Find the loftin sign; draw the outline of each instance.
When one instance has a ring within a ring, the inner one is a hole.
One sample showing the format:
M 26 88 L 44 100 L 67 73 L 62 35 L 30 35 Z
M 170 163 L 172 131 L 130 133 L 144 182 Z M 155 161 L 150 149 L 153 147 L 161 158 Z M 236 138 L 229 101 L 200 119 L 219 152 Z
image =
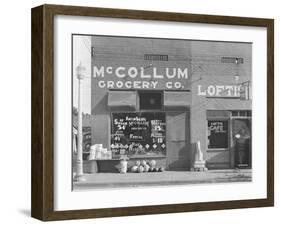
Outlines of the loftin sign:
M 197 89 L 197 93 L 199 96 L 214 97 L 225 97 L 234 98 L 238 98 L 240 97 L 240 93 L 241 85 L 210 85 L 206 86 L 198 85 Z

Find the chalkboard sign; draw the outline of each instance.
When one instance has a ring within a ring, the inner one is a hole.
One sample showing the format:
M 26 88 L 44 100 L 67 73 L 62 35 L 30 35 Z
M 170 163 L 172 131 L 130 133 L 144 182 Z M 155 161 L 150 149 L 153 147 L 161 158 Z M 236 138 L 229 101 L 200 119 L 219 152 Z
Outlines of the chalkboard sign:
M 161 112 L 131 112 L 129 113 L 112 113 L 111 132 L 111 147 L 113 158 L 118 158 L 122 155 L 127 155 L 132 158 L 133 157 L 147 157 L 166 156 L 166 138 L 165 140 L 166 128 L 165 113 Z
M 228 121 L 226 120 L 208 120 L 208 148 L 228 148 Z

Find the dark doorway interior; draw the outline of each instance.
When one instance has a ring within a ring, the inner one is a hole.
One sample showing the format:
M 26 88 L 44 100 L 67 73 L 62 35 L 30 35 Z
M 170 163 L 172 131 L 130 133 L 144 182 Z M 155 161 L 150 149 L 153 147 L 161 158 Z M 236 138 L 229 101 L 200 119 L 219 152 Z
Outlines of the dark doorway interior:
M 238 168 L 251 168 L 251 120 L 249 119 L 234 119 L 233 122 L 233 136 L 235 148 L 235 166 Z

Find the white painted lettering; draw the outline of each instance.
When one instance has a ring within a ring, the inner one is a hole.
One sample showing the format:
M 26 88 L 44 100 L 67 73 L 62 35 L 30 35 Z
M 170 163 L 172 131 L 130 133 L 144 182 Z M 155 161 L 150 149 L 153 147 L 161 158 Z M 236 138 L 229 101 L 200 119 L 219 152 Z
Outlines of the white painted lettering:
M 116 84 L 117 89 L 118 88 L 122 88 L 123 86 L 123 82 L 121 81 L 117 81 Z
M 142 84 L 142 88 L 145 89 L 149 89 L 149 87 L 150 83 L 147 81 L 143 81 Z
M 221 96 L 222 91 L 226 91 L 225 90 L 224 86 L 216 86 L 216 96 Z
M 176 89 L 180 89 L 181 87 L 181 83 L 179 82 L 175 82 L 174 85 Z
M 200 85 L 198 85 L 198 95 L 201 96 L 206 96 L 206 91 L 204 90 L 203 92 L 201 89 L 202 86 Z
M 108 67 L 107 66 L 106 71 L 108 74 L 112 74 L 113 67 L 112 69 L 112 67 Z
M 157 87 L 158 81 L 151 81 L 152 88 L 156 89 L 155 88 Z
M 172 87 L 172 82 L 167 82 L 166 84 L 166 88 L 171 89 Z
M 232 92 L 234 88 L 233 86 L 225 86 L 225 88 L 227 91 L 227 96 L 231 96 L 232 94 Z
M 128 70 L 128 74 L 131 78 L 135 78 L 138 74 L 138 71 L 136 67 L 130 67 Z
M 114 88 L 114 82 L 112 81 L 107 81 L 107 88 L 112 89 Z
M 209 85 L 207 91 L 209 96 L 214 96 L 216 92 L 216 90 L 215 86 L 210 85 L 210 87 Z
M 104 81 L 100 81 L 99 80 L 98 85 L 100 88 L 105 88 L 106 85 Z
M 155 66 L 153 69 L 153 77 L 157 79 L 162 79 L 163 77 L 163 75 L 159 74 L 157 74 L 157 69 Z
M 238 97 L 240 92 L 240 86 L 234 86 L 234 96 Z
M 131 89 L 132 87 L 132 82 L 131 81 L 127 81 L 125 82 L 125 86 L 127 89 Z
M 167 78 L 171 79 L 175 77 L 176 75 L 176 68 L 172 68 L 172 74 L 169 73 L 170 69 L 168 68 L 166 68 L 166 74 Z
M 140 69 L 140 74 L 141 78 L 151 78 L 151 75 L 147 74 L 144 73 L 144 69 L 142 66 Z
M 141 88 L 141 81 L 134 81 L 134 88 L 139 89 Z
M 118 67 L 117 69 L 116 67 L 115 73 L 118 78 L 124 78 L 126 76 L 124 72 L 125 71 L 125 67 Z M 122 75 L 121 73 L 120 75 L 120 71 L 123 71 Z
M 188 70 L 186 67 L 183 71 L 181 68 L 178 68 L 178 78 L 181 79 L 181 78 L 188 79 Z
M 93 69 L 93 76 L 94 78 L 98 77 L 102 77 L 103 79 L 104 75 L 104 66 L 101 66 L 99 70 L 98 67 L 94 66 Z

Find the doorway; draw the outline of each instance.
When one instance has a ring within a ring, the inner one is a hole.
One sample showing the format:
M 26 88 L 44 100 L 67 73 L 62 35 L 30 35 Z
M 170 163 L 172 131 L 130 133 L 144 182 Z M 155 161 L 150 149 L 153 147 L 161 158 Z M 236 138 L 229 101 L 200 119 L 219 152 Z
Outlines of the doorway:
M 249 118 L 233 118 L 233 132 L 232 130 L 235 155 L 234 154 L 235 162 L 235 167 L 238 168 L 251 168 L 252 157 L 251 142 L 251 119 Z
M 188 170 L 190 166 L 189 167 L 190 158 L 189 160 L 190 152 L 189 137 L 190 129 L 189 120 L 189 116 L 188 112 L 166 112 L 166 129 L 167 127 L 166 134 L 167 156 L 167 170 Z

